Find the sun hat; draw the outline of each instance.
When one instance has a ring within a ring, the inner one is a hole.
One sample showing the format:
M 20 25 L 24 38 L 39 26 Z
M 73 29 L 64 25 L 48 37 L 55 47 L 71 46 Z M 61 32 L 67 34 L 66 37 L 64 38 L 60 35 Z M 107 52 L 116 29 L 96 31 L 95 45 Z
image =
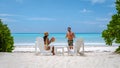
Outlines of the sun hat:
M 44 35 L 47 36 L 48 34 L 48 32 L 44 32 Z

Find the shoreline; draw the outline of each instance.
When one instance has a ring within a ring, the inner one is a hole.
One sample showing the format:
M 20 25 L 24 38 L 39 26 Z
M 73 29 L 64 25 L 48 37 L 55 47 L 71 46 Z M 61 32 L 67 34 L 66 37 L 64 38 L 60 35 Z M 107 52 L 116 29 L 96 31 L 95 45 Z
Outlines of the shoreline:
M 108 46 L 110 45 L 106 45 L 105 43 L 84 43 L 85 46 Z M 23 45 L 30 46 L 34 46 L 36 44 L 34 43 L 15 43 L 14 46 L 25 46 Z M 66 43 L 52 43 L 49 45 L 69 45 Z M 119 44 L 113 43 L 113 46 L 119 46 Z M 73 43 L 74 45 L 76 44 L 74 43 Z
M 85 53 L 86 52 L 113 52 L 117 49 L 115 48 L 118 48 L 118 46 L 106 46 L 108 45 L 104 46 L 100 45 L 102 46 L 84 46 Z M 15 50 L 14 48 L 13 52 L 30 52 L 35 53 L 35 46 L 30 46 L 26 45 L 22 46 L 24 45 L 20 46 L 15 46 Z M 64 48 L 65 52 L 67 52 L 67 47 Z M 38 52 L 40 52 L 40 51 L 37 47 Z M 82 49 L 81 47 L 81 49 L 80 52 Z

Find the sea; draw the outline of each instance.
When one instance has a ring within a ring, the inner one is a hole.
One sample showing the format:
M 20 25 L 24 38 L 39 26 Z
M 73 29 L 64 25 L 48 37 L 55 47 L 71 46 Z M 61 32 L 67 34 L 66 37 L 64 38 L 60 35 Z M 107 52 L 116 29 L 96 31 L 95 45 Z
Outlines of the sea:
M 45 35 L 42 33 L 12 33 L 12 35 L 14 38 L 14 45 L 17 46 L 21 46 L 25 45 L 30 46 L 28 45 L 32 46 L 30 45 L 35 45 L 36 38 L 38 37 L 42 37 Z M 89 46 L 94 45 L 98 46 L 101 45 L 105 46 L 106 45 L 102 37 L 102 34 L 100 33 L 75 33 L 74 43 L 77 39 L 82 38 L 84 41 L 84 45 L 88 45 Z M 55 38 L 55 42 L 54 42 L 50 44 L 54 44 L 59 45 L 57 44 L 62 45 L 67 45 L 67 38 L 65 37 L 66 35 L 66 33 L 49 33 L 49 38 L 54 37 Z

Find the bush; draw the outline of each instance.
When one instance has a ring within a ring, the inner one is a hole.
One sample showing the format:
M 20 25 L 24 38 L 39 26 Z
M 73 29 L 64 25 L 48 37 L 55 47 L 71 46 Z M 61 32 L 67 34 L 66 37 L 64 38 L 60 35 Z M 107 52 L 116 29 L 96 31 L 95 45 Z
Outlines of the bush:
M 107 26 L 107 29 L 102 32 L 102 36 L 104 39 L 107 45 L 111 45 L 111 47 L 113 42 L 114 44 L 114 42 L 118 44 L 120 44 L 120 0 L 116 0 L 115 5 L 116 3 L 116 7 L 117 13 L 113 15 L 111 20 Z M 116 50 L 115 52 L 120 53 L 120 45 Z
M 115 50 L 115 54 L 116 53 L 120 54 L 120 46 Z
M 12 36 L 11 37 L 11 33 L 9 29 L 6 24 L 3 24 L 0 18 L 0 52 L 12 52 L 12 51 L 14 48 L 13 43 L 14 45 L 14 40 Z
M 120 45 L 116 50 L 115 52 L 120 54 Z

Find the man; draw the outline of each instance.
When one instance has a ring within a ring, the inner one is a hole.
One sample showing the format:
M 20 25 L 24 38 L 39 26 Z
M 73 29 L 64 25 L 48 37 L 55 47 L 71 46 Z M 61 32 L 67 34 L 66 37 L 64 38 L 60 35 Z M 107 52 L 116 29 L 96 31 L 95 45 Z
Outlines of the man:
M 71 31 L 71 27 L 68 27 L 68 31 L 66 35 L 66 37 L 68 40 L 68 44 L 70 49 L 73 49 L 73 40 L 75 37 L 74 33 Z

